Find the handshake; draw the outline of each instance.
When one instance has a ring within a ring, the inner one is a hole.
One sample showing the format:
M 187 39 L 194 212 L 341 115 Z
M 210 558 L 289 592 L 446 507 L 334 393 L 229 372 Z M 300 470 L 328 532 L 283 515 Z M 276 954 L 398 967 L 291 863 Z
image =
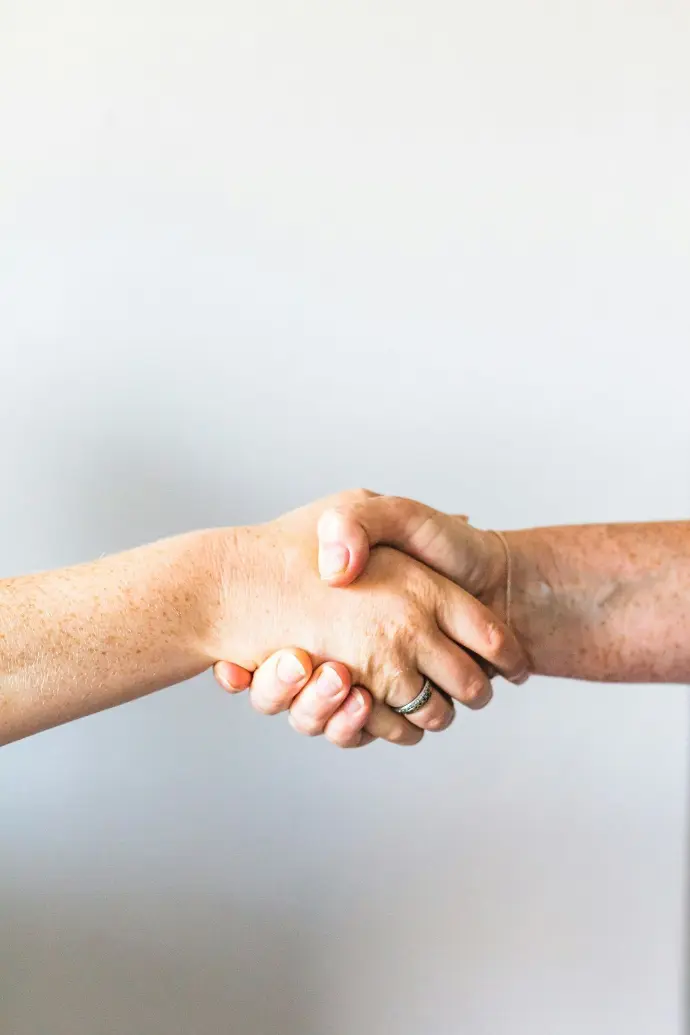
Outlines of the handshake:
M 519 685 L 530 674 L 528 657 L 509 626 L 511 558 L 503 535 L 472 528 L 465 517 L 447 515 L 416 502 L 357 490 L 317 502 L 263 526 L 220 531 L 213 547 L 221 599 L 208 652 L 218 659 L 213 669 L 220 686 L 232 693 L 249 690 L 252 705 L 265 715 L 287 711 L 294 730 L 309 736 L 322 734 L 339 747 L 359 747 L 379 738 L 403 745 L 417 744 L 425 732 L 445 730 L 453 720 L 455 701 L 477 710 L 492 699 L 491 677 L 497 673 Z
M 399 744 L 416 744 L 426 731 L 444 730 L 453 720 L 455 702 L 479 709 L 491 700 L 491 677 L 497 673 L 519 685 L 532 673 L 595 681 L 687 683 L 690 679 L 690 521 L 567 526 L 500 533 L 475 529 L 464 517 L 444 514 L 415 502 L 359 490 L 320 501 L 261 526 L 191 532 L 83 565 L 0 580 L 0 745 L 193 678 L 213 665 L 217 681 L 229 692 L 249 691 L 254 708 L 268 715 L 288 710 L 292 727 L 308 736 L 322 734 L 341 747 L 358 747 L 380 738 Z

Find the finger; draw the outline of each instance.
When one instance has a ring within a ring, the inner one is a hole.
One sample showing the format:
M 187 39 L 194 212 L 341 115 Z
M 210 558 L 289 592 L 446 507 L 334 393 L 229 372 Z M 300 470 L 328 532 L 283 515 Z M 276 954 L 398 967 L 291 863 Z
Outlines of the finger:
M 247 690 L 251 684 L 253 674 L 249 671 L 233 663 L 223 661 L 219 661 L 213 667 L 213 673 L 216 680 L 221 687 L 226 691 L 230 693 L 235 693 Z
M 328 663 L 322 665 L 314 673 L 311 679 L 291 703 L 289 720 L 291 725 L 297 732 L 309 736 L 316 736 L 322 734 L 328 721 L 345 700 L 350 690 L 350 675 L 346 666 L 340 663 Z
M 525 682 L 529 672 L 528 658 L 513 632 L 486 607 L 463 589 L 445 579 L 440 587 L 436 615 L 439 627 L 450 639 L 472 651 L 488 662 L 506 678 L 517 683 Z
M 317 527 L 319 543 L 318 565 L 321 578 L 334 586 L 347 586 L 358 577 L 365 568 L 369 557 L 370 547 L 367 532 L 361 523 L 336 509 L 329 509 L 322 514 Z
M 477 662 L 455 643 L 439 631 L 436 635 L 420 644 L 418 651 L 418 664 L 432 682 L 443 691 L 460 703 L 474 709 L 480 709 L 490 702 L 493 693 L 490 680 Z M 407 717 L 414 720 L 414 714 Z
M 415 711 L 404 716 L 407 721 L 421 729 L 433 732 L 438 732 L 448 728 L 454 719 L 455 711 L 453 703 L 437 688 L 442 685 L 438 682 L 432 690 L 429 700 Z M 427 673 L 432 678 L 425 667 L 425 675 L 415 673 L 408 679 L 401 679 L 389 692 L 386 698 L 386 703 L 393 708 L 398 708 L 412 703 L 419 695 L 423 688 Z M 436 683 L 435 678 L 431 681 Z
M 291 648 L 279 651 L 267 659 L 254 674 L 250 691 L 251 704 L 256 710 L 264 714 L 276 714 L 286 710 L 311 677 L 313 667 L 310 656 L 306 651 Z
M 368 691 L 360 687 L 355 687 L 350 692 L 345 700 L 325 726 L 324 733 L 327 739 L 333 744 L 342 748 L 351 748 L 362 747 L 374 741 L 375 737 L 364 729 L 371 712 L 373 704 L 372 698 Z
M 374 701 L 371 713 L 365 727 L 366 732 L 376 738 L 383 739 L 400 746 L 410 746 L 419 743 L 424 734 L 423 730 L 409 722 L 406 718 L 394 712 L 388 705 L 378 701 Z
M 335 586 L 347 586 L 361 574 L 366 566 L 371 548 L 378 544 L 393 546 L 420 560 L 428 566 L 476 591 L 480 591 L 485 572 L 477 560 L 486 553 L 482 533 L 468 525 L 466 516 L 447 515 L 416 501 L 390 496 L 374 496 L 365 500 L 328 509 L 322 515 L 318 524 L 319 552 L 319 570 L 322 578 Z

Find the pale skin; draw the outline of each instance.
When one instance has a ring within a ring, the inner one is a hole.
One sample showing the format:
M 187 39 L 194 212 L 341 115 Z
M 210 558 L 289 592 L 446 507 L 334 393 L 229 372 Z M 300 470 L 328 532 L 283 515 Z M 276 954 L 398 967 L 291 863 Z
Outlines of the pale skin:
M 88 564 L 0 581 L 0 743 L 6 743 L 188 679 L 222 658 L 232 657 L 262 685 L 262 677 L 279 699 L 259 704 L 267 712 L 295 703 L 297 692 L 309 690 L 336 713 L 321 724 L 335 743 L 354 747 L 378 736 L 400 744 L 418 742 L 425 729 L 443 729 L 453 717 L 450 699 L 479 708 L 491 697 L 490 682 L 474 655 L 518 683 L 527 676 L 527 656 L 514 635 L 489 609 L 459 586 L 411 558 L 386 547 L 373 550 L 366 571 L 350 589 L 338 593 L 317 574 L 316 526 L 320 514 L 330 505 L 365 502 L 365 494 L 353 493 L 309 506 L 261 527 L 194 532 Z M 410 722 L 391 710 L 417 695 L 425 675 L 442 689 Z M 303 650 L 280 650 L 284 643 L 299 644 Z
M 597 681 L 626 682 L 690 683 L 690 521 L 570 526 L 504 532 L 511 565 L 511 626 L 528 653 L 531 673 Z M 463 586 L 501 617 L 505 618 L 507 561 L 501 541 L 495 534 L 473 528 L 465 518 L 444 514 L 415 501 L 372 495 L 325 512 L 319 523 L 319 564 L 322 578 L 334 587 L 348 586 L 365 570 L 371 549 L 381 542 L 403 551 Z M 324 730 L 339 712 L 316 708 L 313 694 L 299 692 L 288 702 L 284 688 L 277 687 L 269 672 L 263 672 L 251 687 L 262 710 L 290 709 L 292 725 L 299 731 L 313 735 Z M 232 665 L 218 663 L 215 675 L 225 685 L 241 688 L 250 684 L 251 676 Z
M 558 527 L 505 533 L 512 566 L 511 625 L 525 649 L 523 654 L 505 626 L 507 560 L 497 536 L 415 502 L 361 492 L 341 496 L 324 512 L 327 500 L 261 528 L 193 533 L 89 564 L 0 582 L 0 742 L 7 742 L 187 679 L 207 668 L 216 657 L 235 657 L 246 667 L 219 661 L 215 676 L 229 690 L 250 688 L 254 706 L 267 714 L 289 709 L 292 726 L 309 735 L 323 734 L 342 747 L 360 746 L 379 736 L 398 743 L 416 743 L 424 729 L 444 729 L 452 719 L 452 704 L 440 694 L 410 721 L 393 714 L 390 707 L 414 696 L 426 671 L 409 641 L 409 622 L 426 627 L 428 659 L 433 645 L 442 645 L 447 694 L 475 708 L 490 698 L 488 680 L 467 655 L 458 663 L 459 642 L 519 683 L 524 679 L 525 658 L 534 673 L 603 681 L 690 682 L 690 522 Z M 389 552 L 376 550 L 364 581 L 344 591 L 364 571 L 373 546 L 384 543 L 421 561 L 479 598 L 455 597 L 447 584 Z M 318 515 L 320 589 L 339 588 L 352 596 L 351 609 L 330 608 L 307 569 L 316 559 L 312 541 Z M 441 611 L 451 614 L 456 643 L 430 617 Z M 279 639 L 308 644 L 317 664 L 305 649 L 275 649 Z M 350 663 L 357 678 L 372 682 L 376 701 L 364 687 L 351 687 Z M 392 637 L 371 637 L 371 629 L 391 621 Z M 394 659 L 381 648 L 395 644 Z M 343 661 L 323 661 L 337 654 Z

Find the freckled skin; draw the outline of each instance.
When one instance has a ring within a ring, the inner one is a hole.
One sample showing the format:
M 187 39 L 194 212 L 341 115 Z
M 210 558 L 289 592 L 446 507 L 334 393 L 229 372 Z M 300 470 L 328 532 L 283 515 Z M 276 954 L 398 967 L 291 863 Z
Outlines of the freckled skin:
M 86 565 L 0 582 L 0 744 L 126 701 L 196 675 L 217 659 L 232 657 L 251 671 L 275 650 L 291 643 L 307 649 L 317 659 L 338 659 L 381 701 L 396 705 L 411 700 L 418 691 L 420 674 L 448 648 L 452 631 L 465 623 L 472 601 L 437 572 L 389 548 L 374 549 L 367 570 L 354 587 L 335 591 L 316 576 L 316 518 L 328 501 L 318 503 L 316 514 L 308 508 L 262 528 L 191 533 Z M 690 682 L 690 522 L 651 524 L 573 526 L 506 533 L 513 568 L 511 621 L 536 673 L 602 681 Z M 472 620 L 472 642 L 478 654 L 490 662 L 496 625 L 490 611 L 502 618 L 506 600 L 505 557 L 496 536 L 469 529 L 464 520 L 459 526 L 471 548 L 469 576 L 477 566 L 472 557 L 485 555 L 486 578 L 468 588 L 487 606 Z M 483 675 L 462 652 L 446 655 L 456 698 L 466 703 L 480 699 Z M 527 662 L 513 636 L 503 664 L 516 679 Z M 452 535 L 440 543 L 454 557 Z
M 378 704 L 403 705 L 418 695 L 425 672 L 459 701 L 474 708 L 486 703 L 488 681 L 478 665 L 461 648 L 465 644 L 515 679 L 525 671 L 527 660 L 515 637 L 505 628 L 500 648 L 495 644 L 496 620 L 487 609 L 447 579 L 413 559 L 386 547 L 373 551 L 369 568 L 356 587 L 340 592 L 319 579 L 316 562 L 316 522 L 326 503 L 321 501 L 261 527 L 190 533 L 86 565 L 0 581 L 0 743 L 5 743 L 194 677 L 219 659 L 233 657 L 250 672 L 287 643 L 307 650 L 316 665 L 325 659 L 343 662 L 356 682 L 370 691 Z M 422 735 L 401 717 L 393 715 L 399 738 Z
M 598 681 L 690 683 L 690 522 L 642 523 L 555 527 L 506 533 L 513 563 L 512 624 L 531 657 L 534 673 Z
M 496 533 L 473 528 L 464 517 L 446 514 L 413 500 L 364 492 L 334 509 L 319 532 L 326 543 L 336 541 L 346 544 L 353 562 L 347 580 L 333 583 L 344 587 L 366 567 L 371 545 L 384 542 L 410 555 L 459 584 L 503 620 L 506 610 L 506 542 L 512 562 L 512 601 L 510 623 L 531 658 L 531 672 L 598 681 L 690 682 L 690 521 L 552 527 Z
M 196 675 L 209 665 L 202 638 L 214 565 L 204 533 L 192 533 L 82 566 L 0 581 L 0 744 L 123 702 Z

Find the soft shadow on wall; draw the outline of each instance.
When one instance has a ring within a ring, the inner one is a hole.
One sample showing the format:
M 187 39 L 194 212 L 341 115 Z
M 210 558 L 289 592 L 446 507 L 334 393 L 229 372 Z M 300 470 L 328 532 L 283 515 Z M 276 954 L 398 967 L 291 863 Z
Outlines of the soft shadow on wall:
M 304 1008 L 309 999 L 304 987 L 315 953 L 305 919 L 272 910 L 249 909 L 237 901 L 179 901 L 172 917 L 168 902 L 157 917 L 148 900 L 145 911 L 151 927 L 142 929 L 135 898 L 91 902 L 59 895 L 51 901 L 5 904 L 0 962 L 2 981 L 0 1025 L 7 1035 L 111 1035 L 157 1033 L 172 1035 L 245 1035 L 278 1032 L 288 1035 L 305 1035 L 311 1028 Z

